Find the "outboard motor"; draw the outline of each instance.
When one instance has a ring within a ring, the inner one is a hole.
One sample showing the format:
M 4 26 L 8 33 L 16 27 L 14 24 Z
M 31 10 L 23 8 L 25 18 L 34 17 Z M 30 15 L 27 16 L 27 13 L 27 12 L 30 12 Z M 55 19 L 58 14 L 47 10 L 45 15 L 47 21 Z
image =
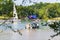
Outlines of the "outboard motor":
M 39 24 L 37 23 L 32 23 L 31 26 L 32 24 L 32 29 L 34 29 L 39 28 Z

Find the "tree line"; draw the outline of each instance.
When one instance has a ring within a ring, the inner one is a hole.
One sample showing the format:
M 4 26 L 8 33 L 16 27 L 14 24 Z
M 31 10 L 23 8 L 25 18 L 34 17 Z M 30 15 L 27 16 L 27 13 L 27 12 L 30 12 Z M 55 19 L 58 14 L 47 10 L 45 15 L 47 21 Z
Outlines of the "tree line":
M 32 5 L 29 6 L 25 6 L 19 5 L 20 6 L 16 5 L 16 7 L 17 13 L 19 18 L 23 18 L 22 17 L 24 18 L 28 16 L 29 15 L 33 15 L 31 14 L 35 15 L 34 14 L 38 16 L 38 18 L 43 19 L 48 19 L 58 17 L 60 17 L 60 3 L 45 3 L 39 2 L 41 3 L 36 3 Z M 0 17 L 1 15 L 4 16 L 13 17 L 13 4 L 12 0 L 4 0 L 6 1 L 2 0 L 4 1 L 1 0 L 0 3 Z
M 29 15 L 35 14 L 39 17 L 37 18 L 44 19 L 48 19 L 58 17 L 60 17 L 60 3 L 45 3 L 39 2 L 41 3 L 37 3 L 33 5 L 29 6 L 25 6 L 19 5 L 21 6 L 16 6 L 17 11 L 19 18 L 28 16 Z

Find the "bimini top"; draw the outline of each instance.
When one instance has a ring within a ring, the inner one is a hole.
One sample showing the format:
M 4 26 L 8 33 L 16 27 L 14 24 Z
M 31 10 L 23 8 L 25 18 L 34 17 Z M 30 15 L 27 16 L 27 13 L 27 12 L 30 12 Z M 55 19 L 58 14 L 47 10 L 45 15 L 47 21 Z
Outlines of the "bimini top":
M 31 19 L 36 19 L 37 17 L 37 15 L 29 15 L 28 18 Z

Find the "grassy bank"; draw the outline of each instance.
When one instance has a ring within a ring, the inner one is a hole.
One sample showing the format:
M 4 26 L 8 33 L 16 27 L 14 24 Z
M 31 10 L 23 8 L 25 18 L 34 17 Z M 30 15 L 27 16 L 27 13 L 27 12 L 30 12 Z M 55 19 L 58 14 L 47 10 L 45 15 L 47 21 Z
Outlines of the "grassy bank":
M 60 17 L 55 17 L 57 18 L 48 19 L 51 20 L 60 20 Z
M 0 19 L 5 19 L 3 20 L 10 18 L 7 16 L 0 16 Z
M 50 20 L 60 20 L 60 17 L 55 17 L 57 18 L 46 19 L 47 18 L 41 20 L 47 20 L 45 21 Z M 4 20 L 9 18 L 11 17 L 5 16 L 0 16 L 0 19 L 4 19 Z M 24 21 L 24 19 L 21 20 Z

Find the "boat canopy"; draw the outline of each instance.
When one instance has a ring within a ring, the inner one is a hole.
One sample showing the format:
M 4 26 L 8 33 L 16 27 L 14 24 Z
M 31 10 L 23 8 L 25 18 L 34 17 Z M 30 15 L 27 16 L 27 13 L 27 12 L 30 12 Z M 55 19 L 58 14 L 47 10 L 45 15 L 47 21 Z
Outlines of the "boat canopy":
M 31 19 L 36 19 L 37 17 L 37 15 L 29 15 L 28 18 Z

